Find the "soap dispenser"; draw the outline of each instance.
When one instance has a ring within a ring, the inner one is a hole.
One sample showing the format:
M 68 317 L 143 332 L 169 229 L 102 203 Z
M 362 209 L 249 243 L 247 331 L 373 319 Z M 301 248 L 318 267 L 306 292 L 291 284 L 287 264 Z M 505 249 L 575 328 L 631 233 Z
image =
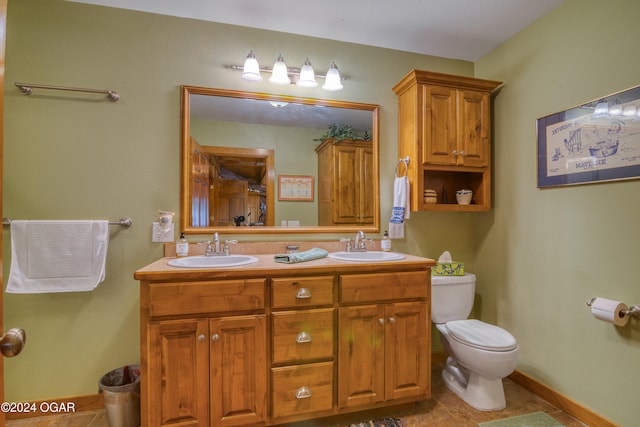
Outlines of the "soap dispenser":
M 381 250 L 385 252 L 391 251 L 391 240 L 389 236 L 388 231 L 385 230 L 383 236 L 381 240 Z
M 179 238 L 176 243 L 176 257 L 184 257 L 188 256 L 189 250 L 189 244 L 184 235 L 184 233 L 181 233 Z

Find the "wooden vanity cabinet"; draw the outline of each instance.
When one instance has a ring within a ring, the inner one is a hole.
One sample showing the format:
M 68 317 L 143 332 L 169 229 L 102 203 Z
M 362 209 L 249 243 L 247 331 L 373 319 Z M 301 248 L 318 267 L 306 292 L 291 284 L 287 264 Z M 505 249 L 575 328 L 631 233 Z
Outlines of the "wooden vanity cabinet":
M 340 276 L 340 288 L 341 296 L 339 312 L 338 354 L 338 404 L 340 408 L 357 407 L 388 401 L 410 398 L 428 398 L 430 394 L 430 314 L 428 302 L 430 296 L 427 273 L 417 271 L 382 274 L 353 274 Z
M 372 142 L 368 141 L 346 139 L 338 141 L 331 138 L 326 140 L 315 149 L 318 159 L 318 225 L 357 224 L 373 224 L 374 204 L 373 194 L 374 162 Z
M 393 88 L 398 97 L 399 115 L 399 158 L 409 157 L 409 175 L 411 183 L 411 210 L 468 211 L 488 211 L 491 205 L 491 92 L 499 86 L 501 82 L 417 70 L 413 70 Z M 455 192 L 462 189 L 473 190 L 472 205 L 457 205 Z M 438 204 L 426 204 L 423 197 L 425 188 L 436 190 L 438 197 Z
M 155 283 L 141 283 L 142 361 L 143 375 L 147 379 L 142 384 L 144 397 L 141 402 L 142 426 L 203 426 L 207 425 L 224 426 L 251 425 L 265 421 L 267 417 L 267 365 L 266 352 L 265 279 Z M 245 314 L 231 314 L 255 312 L 259 313 Z
M 273 256 L 260 256 L 256 266 L 214 271 L 170 269 L 163 260 L 134 276 L 140 280 L 141 363 L 141 413 L 143 426 L 271 426 L 413 402 L 430 397 L 430 312 L 429 259 L 407 256 L 410 260 L 372 267 L 327 260 L 309 270 L 293 265 L 273 265 Z

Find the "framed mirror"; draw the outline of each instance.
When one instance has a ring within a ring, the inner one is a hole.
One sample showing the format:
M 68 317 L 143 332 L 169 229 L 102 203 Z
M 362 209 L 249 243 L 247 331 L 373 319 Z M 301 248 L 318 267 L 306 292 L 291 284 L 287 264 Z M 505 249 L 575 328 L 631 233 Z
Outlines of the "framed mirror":
M 379 232 L 379 109 L 379 105 L 238 91 L 192 86 L 181 86 L 181 187 L 180 220 L 181 231 L 190 234 L 228 233 L 249 234 L 272 233 L 345 233 L 358 231 Z

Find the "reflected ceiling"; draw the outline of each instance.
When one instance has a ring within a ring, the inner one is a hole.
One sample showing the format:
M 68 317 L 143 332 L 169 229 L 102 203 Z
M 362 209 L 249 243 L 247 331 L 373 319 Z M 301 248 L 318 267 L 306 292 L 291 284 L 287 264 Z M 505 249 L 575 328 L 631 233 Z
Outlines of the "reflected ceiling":
M 204 95 L 191 95 L 191 118 L 210 120 L 217 120 L 261 124 L 267 124 L 277 126 L 291 126 L 326 130 L 330 124 L 341 123 L 350 125 L 353 129 L 371 131 L 372 113 L 368 111 L 319 106 L 313 106 L 291 103 L 281 106 L 274 106 L 269 101 L 249 99 L 224 97 L 215 97 Z

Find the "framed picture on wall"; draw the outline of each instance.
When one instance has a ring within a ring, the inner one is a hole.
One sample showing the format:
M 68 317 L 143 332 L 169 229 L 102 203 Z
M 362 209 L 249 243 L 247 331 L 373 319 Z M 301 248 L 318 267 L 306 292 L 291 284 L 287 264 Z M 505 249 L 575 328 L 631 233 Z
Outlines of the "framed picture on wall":
M 572 108 L 537 119 L 538 188 L 581 184 L 608 181 L 640 178 L 640 85 Z
M 314 176 L 292 175 L 278 175 L 278 201 L 314 201 Z

